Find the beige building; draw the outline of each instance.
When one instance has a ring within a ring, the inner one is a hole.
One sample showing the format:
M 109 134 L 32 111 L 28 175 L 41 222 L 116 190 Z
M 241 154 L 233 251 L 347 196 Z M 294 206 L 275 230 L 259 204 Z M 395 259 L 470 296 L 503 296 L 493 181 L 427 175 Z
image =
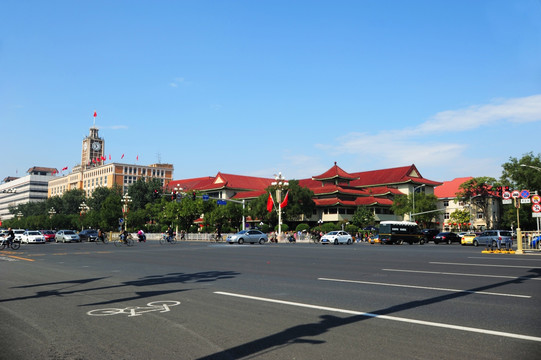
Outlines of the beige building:
M 107 159 L 105 155 L 105 140 L 99 137 L 99 129 L 94 126 L 91 127 L 89 136 L 85 137 L 82 142 L 81 163 L 73 168 L 70 174 L 50 180 L 48 186 L 48 197 L 57 196 L 61 196 L 66 191 L 76 189 L 81 189 L 85 191 L 87 196 L 91 196 L 94 190 L 99 187 L 105 187 L 112 188 L 115 184 L 121 186 L 124 191 L 139 178 L 154 178 L 161 181 L 162 186 L 166 187 L 172 179 L 174 169 L 172 164 L 159 164 L 143 165 L 119 163 L 106 163 Z

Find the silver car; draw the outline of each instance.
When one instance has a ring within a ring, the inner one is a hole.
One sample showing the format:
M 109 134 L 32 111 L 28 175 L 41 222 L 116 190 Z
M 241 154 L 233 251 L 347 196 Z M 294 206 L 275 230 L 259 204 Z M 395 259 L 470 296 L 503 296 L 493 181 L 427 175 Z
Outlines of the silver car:
M 256 243 L 263 244 L 269 240 L 266 234 L 258 230 L 242 230 L 235 234 L 228 236 L 226 240 L 229 244 L 234 243 L 242 244 L 245 242 L 253 244 Z
M 56 233 L 55 240 L 55 242 L 64 242 L 62 243 L 69 242 L 81 242 L 79 235 L 73 230 L 61 230 Z
M 480 244 L 485 244 L 488 249 L 488 247 L 492 248 L 496 247 L 500 249 L 502 245 L 505 245 L 507 249 L 511 249 L 513 244 L 512 232 L 508 230 L 486 230 L 473 240 L 476 241 Z

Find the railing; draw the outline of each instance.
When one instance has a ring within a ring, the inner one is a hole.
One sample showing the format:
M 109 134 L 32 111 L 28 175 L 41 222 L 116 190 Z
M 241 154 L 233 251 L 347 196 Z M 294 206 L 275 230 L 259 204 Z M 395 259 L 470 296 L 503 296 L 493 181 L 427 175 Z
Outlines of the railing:
M 523 250 L 531 252 L 541 252 L 541 248 L 540 244 L 541 240 L 541 233 L 536 231 L 532 232 L 523 232 L 522 235 Z

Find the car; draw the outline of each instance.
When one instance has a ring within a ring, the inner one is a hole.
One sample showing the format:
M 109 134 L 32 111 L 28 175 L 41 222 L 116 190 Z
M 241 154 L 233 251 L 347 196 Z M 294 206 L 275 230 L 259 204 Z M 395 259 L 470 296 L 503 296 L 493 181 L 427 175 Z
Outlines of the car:
M 439 234 L 435 236 L 433 240 L 435 244 L 437 244 L 441 242 L 449 244 L 456 242 L 460 243 L 460 238 L 457 233 L 451 232 L 440 232 Z
M 263 244 L 269 240 L 266 234 L 258 230 L 242 230 L 234 234 L 228 236 L 226 240 L 229 244 L 235 243 L 242 244 L 246 242 L 252 244 L 256 243 Z
M 96 241 L 98 237 L 98 231 L 93 229 L 85 229 L 78 233 L 79 236 L 81 241 Z
M 480 235 L 475 238 L 479 244 L 484 244 L 488 249 L 488 247 L 492 248 L 497 247 L 499 250 L 504 243 L 509 250 L 513 246 L 513 233 L 509 230 L 484 230 Z
M 62 243 L 69 242 L 81 242 L 80 238 L 77 233 L 73 230 L 60 230 L 56 233 L 55 238 L 55 242 L 64 242 Z
M 349 245 L 353 243 L 353 240 L 351 235 L 345 231 L 332 231 L 322 236 L 321 241 L 322 244 L 329 244 L 331 243 L 336 245 L 339 244 L 347 244 Z
M 428 243 L 429 241 L 433 241 L 434 237 L 440 233 L 441 232 L 437 229 L 424 229 L 421 231 L 425 238 L 425 243 Z
M 461 245 L 470 245 L 477 246 L 479 245 L 478 240 L 474 239 L 477 237 L 477 234 L 473 233 L 465 233 L 461 238 L 460 243 L 461 241 Z
M 369 238 L 370 245 L 371 244 L 381 243 L 380 238 L 379 240 L 379 235 L 375 235 Z
M 14 229 L 12 230 L 15 236 L 14 241 L 21 241 L 22 236 L 26 230 L 22 229 Z
M 41 230 L 41 232 L 43 235 L 46 241 L 47 242 L 51 242 L 55 240 L 55 232 L 51 230 Z
M 27 230 L 22 234 L 21 239 L 21 243 L 28 243 L 26 244 L 33 243 L 44 243 L 46 242 L 45 238 L 41 232 L 37 230 Z

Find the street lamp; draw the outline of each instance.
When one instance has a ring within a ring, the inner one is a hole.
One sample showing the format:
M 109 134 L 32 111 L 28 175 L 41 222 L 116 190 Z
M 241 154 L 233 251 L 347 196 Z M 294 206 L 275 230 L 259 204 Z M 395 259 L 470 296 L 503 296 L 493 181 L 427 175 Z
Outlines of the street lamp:
M 127 191 L 126 194 L 124 194 L 122 198 L 123 206 L 124 224 L 124 228 L 126 231 L 127 227 L 127 213 L 129 209 L 129 203 L 133 202 L 132 201 L 131 197 L 129 195 Z
M 413 188 L 412 199 L 412 210 L 414 214 L 415 212 L 415 194 L 416 190 L 421 188 L 425 187 L 425 184 L 423 184 L 419 186 Z M 413 216 L 411 212 L 410 213 L 410 220 L 413 220 Z
M 79 208 L 80 212 L 80 216 L 84 216 L 89 209 L 90 209 L 87 204 L 86 204 L 84 200 L 80 205 Z M 81 232 L 84 229 L 82 221 L 82 218 L 81 221 L 81 228 L 82 226 Z
M 175 193 L 174 199 L 176 202 L 180 202 L 182 194 L 183 195 L 184 195 L 183 190 L 184 190 L 182 187 L 178 186 L 176 187 L 174 187 L 174 195 Z M 177 215 L 177 220 L 175 232 L 176 232 L 177 235 L 179 233 L 178 228 L 178 227 L 180 212 Z
M 271 183 L 271 185 L 276 186 L 276 200 L 278 204 L 278 234 L 280 237 L 281 233 L 282 218 L 281 215 L 281 200 L 282 190 L 288 186 L 289 184 L 284 177 L 283 177 L 281 172 L 279 172 L 279 174 L 275 176 L 275 181 Z
M 16 215 L 18 220 L 20 220 L 21 217 L 23 217 L 23 215 L 21 211 L 18 211 Z
M 524 164 L 520 164 L 521 167 L 528 167 L 536 170 L 541 171 L 541 168 L 536 166 L 528 165 Z
M 55 211 L 54 207 L 51 207 L 49 211 L 48 212 L 48 213 L 51 219 L 56 213 L 56 209 Z

